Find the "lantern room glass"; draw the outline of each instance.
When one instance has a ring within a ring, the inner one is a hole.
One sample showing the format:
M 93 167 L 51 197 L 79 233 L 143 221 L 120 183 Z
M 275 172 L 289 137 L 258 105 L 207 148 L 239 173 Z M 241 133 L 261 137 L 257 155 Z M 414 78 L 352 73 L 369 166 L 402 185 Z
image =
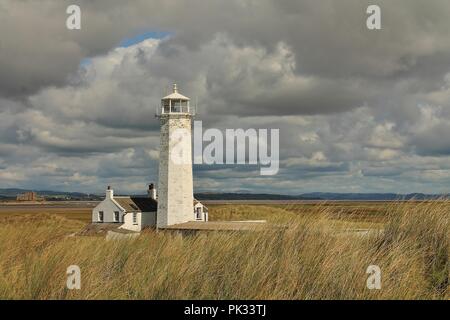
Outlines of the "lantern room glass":
M 170 99 L 166 100 L 162 100 L 162 113 L 189 113 L 189 101 L 185 100 L 175 100 Z

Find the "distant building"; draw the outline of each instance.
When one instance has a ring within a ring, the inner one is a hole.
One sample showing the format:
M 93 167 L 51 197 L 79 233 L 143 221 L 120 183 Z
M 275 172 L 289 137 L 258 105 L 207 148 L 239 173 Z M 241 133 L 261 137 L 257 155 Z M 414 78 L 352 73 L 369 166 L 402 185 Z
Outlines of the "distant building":
M 36 192 L 30 191 L 31 192 L 27 192 L 17 195 L 16 201 L 36 201 L 40 200 Z

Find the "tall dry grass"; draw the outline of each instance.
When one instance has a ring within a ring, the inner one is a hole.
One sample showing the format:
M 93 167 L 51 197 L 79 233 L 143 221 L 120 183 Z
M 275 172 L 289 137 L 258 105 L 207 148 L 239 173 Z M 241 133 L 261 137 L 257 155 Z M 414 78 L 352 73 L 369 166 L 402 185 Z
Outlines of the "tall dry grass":
M 364 236 L 347 230 L 353 226 L 353 218 L 332 212 L 324 205 L 314 206 L 310 213 L 303 215 L 296 207 L 244 206 L 238 212 L 232 207 L 220 206 L 211 209 L 211 217 L 218 219 L 265 218 L 276 223 L 287 222 L 289 227 L 286 231 L 269 228 L 261 232 L 245 233 L 202 233 L 187 237 L 161 232 L 148 231 L 136 239 L 107 241 L 98 237 L 67 237 L 66 235 L 82 228 L 82 223 L 55 216 L 17 217 L 2 221 L 0 225 L 0 298 L 7 299 L 449 299 L 449 231 L 450 203 L 445 201 L 385 204 L 381 233 L 379 221 L 373 224 L 374 230 Z M 81 267 L 81 290 L 67 290 L 66 285 L 66 268 L 74 264 Z M 382 271 L 382 290 L 369 290 L 366 286 L 368 265 L 378 265 Z

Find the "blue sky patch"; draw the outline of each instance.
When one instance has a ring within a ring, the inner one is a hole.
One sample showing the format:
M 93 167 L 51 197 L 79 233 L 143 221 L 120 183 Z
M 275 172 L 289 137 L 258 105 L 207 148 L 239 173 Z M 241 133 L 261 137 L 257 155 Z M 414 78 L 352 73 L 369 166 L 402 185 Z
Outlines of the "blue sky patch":
M 134 36 L 125 38 L 120 42 L 118 46 L 121 47 L 128 47 L 134 45 L 143 41 L 150 38 L 157 39 L 161 39 L 170 35 L 172 34 L 170 32 L 156 31 L 147 31 L 149 32 L 140 33 Z
M 87 66 L 91 64 L 92 63 L 92 59 L 90 58 L 85 58 L 80 61 L 80 66 Z
M 121 41 L 118 45 L 117 47 L 129 47 L 133 45 L 137 44 L 147 39 L 161 39 L 171 35 L 172 34 L 171 32 L 155 31 L 149 31 L 147 32 L 143 32 L 131 37 L 127 37 L 122 40 Z M 80 67 L 85 67 L 89 66 L 92 62 L 92 61 L 91 57 L 89 57 L 81 60 L 80 65 Z

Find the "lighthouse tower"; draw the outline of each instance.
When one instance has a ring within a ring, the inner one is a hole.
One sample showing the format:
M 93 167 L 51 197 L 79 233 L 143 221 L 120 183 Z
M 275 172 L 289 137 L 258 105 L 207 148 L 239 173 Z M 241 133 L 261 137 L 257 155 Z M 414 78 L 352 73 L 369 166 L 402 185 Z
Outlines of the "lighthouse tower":
M 192 149 L 191 134 L 193 113 L 191 111 L 189 98 L 178 93 L 176 84 L 173 84 L 173 93 L 162 98 L 160 109 L 158 113 L 161 128 L 160 135 L 160 145 L 159 168 L 157 221 L 157 228 L 159 228 L 194 220 L 193 197 Z

